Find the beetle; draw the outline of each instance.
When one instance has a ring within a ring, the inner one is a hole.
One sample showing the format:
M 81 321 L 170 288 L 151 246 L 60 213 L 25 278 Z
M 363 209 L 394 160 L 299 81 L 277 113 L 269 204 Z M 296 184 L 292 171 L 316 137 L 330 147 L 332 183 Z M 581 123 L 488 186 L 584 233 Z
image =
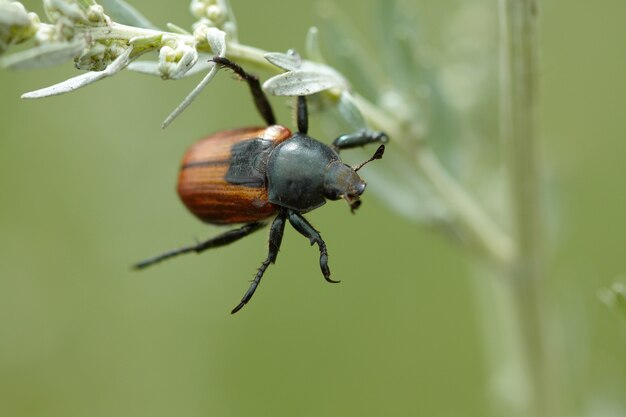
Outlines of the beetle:
M 356 172 L 367 163 L 382 157 L 388 137 L 385 133 L 365 130 L 340 136 L 329 146 L 307 135 L 308 127 L 308 114 L 306 98 L 299 95 L 297 102 L 297 133 L 292 133 L 287 127 L 277 124 L 272 108 L 255 75 L 245 72 L 242 67 L 226 58 L 215 57 L 211 60 L 217 65 L 231 70 L 248 84 L 257 110 L 268 125 L 264 127 L 247 127 L 215 133 L 193 144 L 184 155 L 179 173 L 177 190 L 180 198 L 189 211 L 204 222 L 217 225 L 244 224 L 239 228 L 231 230 L 203 242 L 169 251 L 135 264 L 134 269 L 142 269 L 167 259 L 186 253 L 199 253 L 208 249 L 230 244 L 264 227 L 268 218 L 275 216 L 270 226 L 269 241 L 269 252 L 240 302 L 230 313 L 235 314 L 250 301 L 269 265 L 276 261 L 287 221 L 312 244 L 317 244 L 320 252 L 320 267 L 326 281 L 333 283 L 340 282 L 331 279 L 326 245 L 320 234 L 302 215 L 323 205 L 328 200 L 346 199 L 353 213 L 360 205 L 360 197 L 367 185 Z M 339 151 L 366 145 L 372 143 L 382 143 L 372 157 L 355 168 L 341 162 Z

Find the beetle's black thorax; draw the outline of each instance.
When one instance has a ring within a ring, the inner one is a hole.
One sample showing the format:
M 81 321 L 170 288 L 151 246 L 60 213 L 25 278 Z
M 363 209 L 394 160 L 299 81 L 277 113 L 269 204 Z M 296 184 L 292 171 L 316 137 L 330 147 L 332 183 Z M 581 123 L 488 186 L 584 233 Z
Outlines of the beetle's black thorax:
M 279 144 L 271 153 L 267 165 L 268 192 L 269 202 L 303 212 L 312 210 L 324 204 L 324 176 L 326 168 L 330 162 L 340 159 L 337 153 L 326 145 L 302 133 L 295 133 L 291 138 Z

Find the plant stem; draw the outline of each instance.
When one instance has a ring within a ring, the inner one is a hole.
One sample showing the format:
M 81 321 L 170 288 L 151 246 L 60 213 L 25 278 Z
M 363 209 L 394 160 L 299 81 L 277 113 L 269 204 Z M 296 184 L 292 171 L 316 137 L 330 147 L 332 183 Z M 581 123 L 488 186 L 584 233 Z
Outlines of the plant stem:
M 281 69 L 275 66 L 265 59 L 265 55 L 269 52 L 258 48 L 238 43 L 228 43 L 227 51 L 227 55 L 235 60 L 245 63 L 250 63 L 276 73 L 283 71 Z
M 355 101 L 367 121 L 373 126 L 387 132 L 402 149 L 413 157 L 416 165 L 424 177 L 454 215 L 454 221 L 462 230 L 469 243 L 468 247 L 477 248 L 478 252 L 497 265 L 508 265 L 513 261 L 515 250 L 514 243 L 506 233 L 497 225 L 454 177 L 449 174 L 431 148 L 424 146 L 419 137 L 407 139 L 407 135 L 399 127 L 400 123 L 359 95 L 355 95 Z
M 515 247 L 509 236 L 504 233 L 478 204 L 454 178 L 447 172 L 430 148 L 416 150 L 414 157 L 420 170 L 447 203 L 448 208 L 453 211 L 457 223 L 462 229 L 470 244 L 469 247 L 478 249 L 479 254 L 486 255 L 489 260 L 499 265 L 508 265 L 513 259 L 515 252 Z
M 543 244 L 540 211 L 540 202 L 537 121 L 538 74 L 537 65 L 537 6 L 534 0 L 500 0 L 501 75 L 500 79 L 501 93 L 501 134 L 504 144 L 506 165 L 509 171 L 509 189 L 511 194 L 512 230 L 517 250 L 516 257 L 507 271 L 512 283 L 508 287 L 516 310 L 512 318 L 518 323 L 509 323 L 517 328 L 520 334 L 522 367 L 529 377 L 524 378 L 529 386 L 525 387 L 529 395 L 525 414 L 533 416 L 552 416 L 555 409 L 549 402 L 553 400 L 550 371 L 551 367 L 545 344 L 546 333 L 544 328 L 545 312 L 543 296 Z

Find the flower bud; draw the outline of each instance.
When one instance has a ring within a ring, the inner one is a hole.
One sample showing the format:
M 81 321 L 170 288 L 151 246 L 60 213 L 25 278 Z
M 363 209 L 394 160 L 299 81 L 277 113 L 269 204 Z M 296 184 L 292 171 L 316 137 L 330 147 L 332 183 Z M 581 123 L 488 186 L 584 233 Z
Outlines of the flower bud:
M 20 2 L 0 2 L 0 54 L 10 45 L 22 42 L 35 36 L 40 25 L 39 17 L 34 13 L 28 13 Z

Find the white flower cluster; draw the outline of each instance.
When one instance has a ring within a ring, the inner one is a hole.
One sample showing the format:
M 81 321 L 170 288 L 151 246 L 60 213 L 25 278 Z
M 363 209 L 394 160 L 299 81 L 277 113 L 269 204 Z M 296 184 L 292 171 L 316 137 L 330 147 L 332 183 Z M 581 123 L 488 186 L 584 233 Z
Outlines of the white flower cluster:
M 27 12 L 23 5 L 18 2 L 12 2 L 4 0 L 0 0 L 0 53 L 4 52 L 9 46 L 31 39 L 37 33 L 40 22 L 39 17 L 34 13 Z
M 228 17 L 232 14 L 226 0 L 215 2 L 192 2 L 192 9 L 202 15 L 194 26 L 194 35 L 173 25 L 169 26 L 174 32 L 159 31 L 134 9 L 121 0 L 109 2 L 117 19 L 126 24 L 119 24 L 106 14 L 102 6 L 92 1 L 70 0 L 43 0 L 44 8 L 50 23 L 41 23 L 37 14 L 27 12 L 22 3 L 0 0 L 0 54 L 13 44 L 33 39 L 35 46 L 11 55 L 0 57 L 0 67 L 19 69 L 55 65 L 73 59 L 76 67 L 87 72 L 52 86 L 24 94 L 22 98 L 39 98 L 66 93 L 114 75 L 126 68 L 168 79 L 178 79 L 191 74 L 203 71 L 208 72 L 207 76 L 167 120 L 170 121 L 186 107 L 215 74 L 217 70 L 212 63 L 208 63 L 208 56 L 216 55 L 224 56 L 226 48 L 226 33 L 217 27 L 230 22 Z M 158 60 L 137 62 L 143 54 L 158 51 Z M 199 66 L 199 51 L 210 53 Z
M 200 19 L 207 19 L 210 21 L 214 22 L 217 28 L 223 21 L 225 17 L 225 11 L 218 4 L 217 0 L 192 0 L 190 7 L 191 13 L 196 17 Z
M 105 24 L 110 23 L 109 17 L 104 14 L 104 9 L 99 4 L 87 5 L 75 0 L 44 0 L 44 8 L 48 17 L 52 23 L 65 25 L 72 28 L 75 24 Z
M 196 63 L 198 59 L 198 53 L 195 47 L 195 43 L 191 43 L 178 37 L 171 35 L 163 35 L 161 42 L 162 46 L 159 51 L 158 71 L 163 79 L 178 79 L 184 76 Z
M 194 33 L 199 29 L 213 27 L 222 30 L 228 34 L 231 39 L 236 40 L 237 36 L 235 19 L 231 9 L 227 1 L 223 0 L 191 0 L 190 11 L 195 17 L 199 19 L 194 25 Z

